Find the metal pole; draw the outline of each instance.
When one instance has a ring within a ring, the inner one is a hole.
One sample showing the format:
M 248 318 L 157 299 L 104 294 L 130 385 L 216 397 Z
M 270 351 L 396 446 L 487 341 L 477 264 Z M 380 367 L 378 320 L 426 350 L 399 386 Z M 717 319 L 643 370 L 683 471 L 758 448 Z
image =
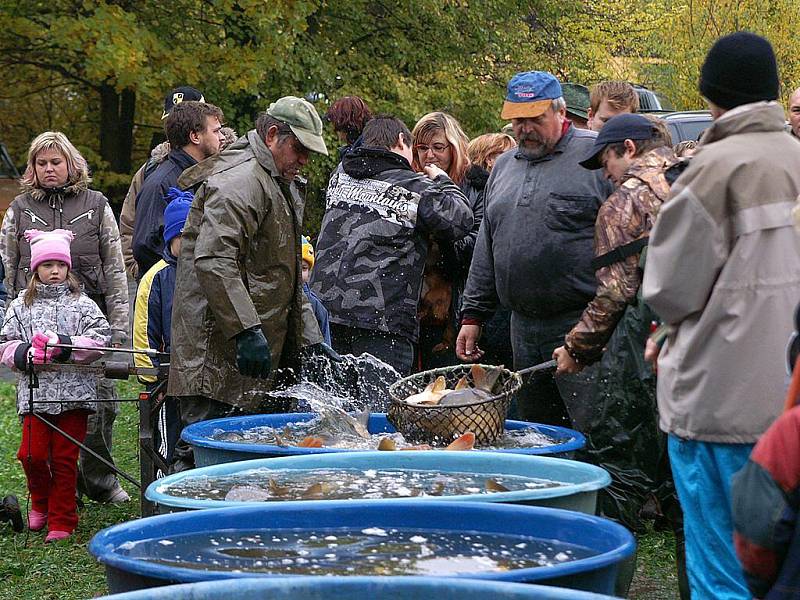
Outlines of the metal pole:
M 145 349 L 136 349 L 109 347 L 88 347 L 66 344 L 51 344 L 47 343 L 45 347 L 75 350 L 97 351 L 114 353 L 133 354 L 143 354 L 152 357 L 168 357 L 170 354 L 149 348 Z
M 35 417 L 63 436 L 68 440 L 80 448 L 84 450 L 99 460 L 118 474 L 137 487 L 141 489 L 141 484 L 126 473 L 115 466 L 82 443 L 49 421 L 38 413 L 32 413 L 34 417 Z

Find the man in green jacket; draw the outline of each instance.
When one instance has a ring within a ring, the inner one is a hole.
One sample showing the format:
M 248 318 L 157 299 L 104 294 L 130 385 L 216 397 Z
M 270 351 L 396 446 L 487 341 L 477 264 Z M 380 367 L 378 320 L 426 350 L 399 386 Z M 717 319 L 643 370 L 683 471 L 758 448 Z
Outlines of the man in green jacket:
M 168 394 L 178 398 L 183 425 L 240 412 L 256 412 L 274 378 L 273 367 L 295 365 L 300 346 L 322 343 L 321 335 L 303 293 L 301 275 L 301 231 L 304 203 L 294 181 L 301 168 L 308 162 L 310 151 L 328 155 L 322 136 L 322 123 L 314 107 L 303 99 L 287 96 L 275 102 L 257 118 L 256 127 L 217 156 L 201 162 L 183 173 L 178 185 L 194 190 L 195 198 L 183 232 L 173 304 L 171 363 Z M 176 448 L 173 471 L 193 467 L 192 452 L 183 442 Z

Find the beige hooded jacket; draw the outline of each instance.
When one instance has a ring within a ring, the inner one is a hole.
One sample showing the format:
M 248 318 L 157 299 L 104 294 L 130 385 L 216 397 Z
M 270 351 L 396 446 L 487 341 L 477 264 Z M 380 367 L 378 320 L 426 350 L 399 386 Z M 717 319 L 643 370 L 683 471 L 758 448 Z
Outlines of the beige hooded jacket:
M 784 110 L 775 103 L 757 103 L 738 107 L 724 114 L 708 129 L 691 164 L 673 186 L 669 200 L 663 205 L 651 234 L 643 283 L 643 297 L 664 321 L 675 326 L 659 358 L 658 397 L 660 428 L 681 438 L 718 443 L 754 443 L 780 413 L 785 389 L 785 347 L 792 329 L 792 313 L 800 298 L 800 238 L 792 225 L 791 213 L 800 190 L 800 143 L 784 132 Z

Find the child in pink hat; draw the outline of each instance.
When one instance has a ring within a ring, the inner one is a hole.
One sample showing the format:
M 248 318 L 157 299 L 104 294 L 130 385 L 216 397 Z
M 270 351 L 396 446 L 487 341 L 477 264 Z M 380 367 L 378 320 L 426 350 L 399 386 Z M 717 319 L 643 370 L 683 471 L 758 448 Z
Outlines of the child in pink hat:
M 34 389 L 31 404 L 27 372 L 33 365 L 56 362 L 89 363 L 103 353 L 93 349 L 108 345 L 110 338 L 110 326 L 97 304 L 84 294 L 77 279 L 71 272 L 70 242 L 74 239 L 72 231 L 57 229 L 52 231 L 27 230 L 24 234 L 31 247 L 31 282 L 8 306 L 0 335 L 0 359 L 6 365 L 20 372 L 17 383 L 17 409 L 22 418 L 23 436 L 17 456 L 25 471 L 30 497 L 29 530 L 37 531 L 48 527 L 46 543 L 70 537 L 78 522 L 76 502 L 77 470 L 79 448 L 36 416 L 41 415 L 54 425 L 81 442 L 85 439 L 88 415 L 96 410 L 97 388 L 95 376 L 87 373 L 54 371 L 38 372 L 39 387 Z M 64 348 L 55 345 L 78 346 L 86 349 Z

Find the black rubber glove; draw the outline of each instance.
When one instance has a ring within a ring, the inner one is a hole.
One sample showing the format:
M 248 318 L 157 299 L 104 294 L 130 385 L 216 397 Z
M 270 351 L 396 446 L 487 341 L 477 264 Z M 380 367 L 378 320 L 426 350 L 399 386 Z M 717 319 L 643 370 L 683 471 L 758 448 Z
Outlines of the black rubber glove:
M 342 362 L 343 358 L 330 346 L 322 341 L 321 343 L 313 344 L 308 347 L 308 350 L 313 354 L 323 356 L 334 362 Z
M 243 331 L 236 336 L 236 356 L 237 368 L 242 375 L 255 378 L 265 379 L 269 377 L 271 370 L 271 354 L 269 344 L 260 327 L 259 326 Z

